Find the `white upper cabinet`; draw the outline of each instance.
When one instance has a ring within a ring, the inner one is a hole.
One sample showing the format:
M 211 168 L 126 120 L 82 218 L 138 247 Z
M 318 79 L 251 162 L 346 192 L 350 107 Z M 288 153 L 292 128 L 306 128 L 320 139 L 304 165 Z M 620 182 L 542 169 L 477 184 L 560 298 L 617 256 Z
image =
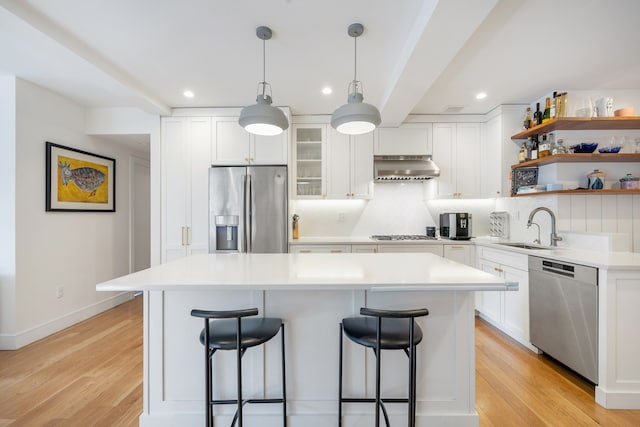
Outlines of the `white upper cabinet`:
M 293 161 L 294 163 L 292 171 L 295 178 L 292 194 L 297 198 L 321 198 L 326 197 L 326 184 L 325 180 L 326 168 L 326 140 L 327 124 L 295 124 L 292 129 L 293 143 Z
M 288 130 L 277 136 L 263 136 L 253 135 L 244 130 L 238 123 L 238 117 L 229 117 L 227 118 L 213 118 L 214 130 L 212 145 L 212 163 L 220 165 L 237 165 L 256 164 L 283 165 L 288 163 Z
M 163 223 L 162 256 L 164 262 L 192 254 L 208 253 L 208 180 L 212 127 L 210 117 L 167 117 L 162 119 L 161 153 L 164 171 L 162 184 L 163 202 Z
M 373 133 L 352 136 L 341 134 L 329 126 L 327 142 L 327 198 L 335 199 L 354 198 L 371 198 L 373 183 L 373 155 L 374 137 Z
M 379 128 L 374 132 L 375 136 L 375 140 L 374 155 L 424 155 L 431 154 L 432 125 L 428 123 L 423 124 L 406 124 L 397 128 Z
M 434 123 L 433 128 L 433 159 L 440 169 L 440 176 L 436 179 L 437 191 L 438 196 L 444 198 L 479 198 L 481 194 L 480 175 L 480 154 L 481 150 L 480 123 Z
M 520 144 L 511 141 L 511 135 L 522 127 L 522 116 L 526 106 L 518 105 L 503 105 L 496 111 L 496 115 L 483 124 L 482 149 L 480 154 L 481 164 L 481 197 L 508 197 L 511 192 L 509 176 L 512 164 L 517 163 Z

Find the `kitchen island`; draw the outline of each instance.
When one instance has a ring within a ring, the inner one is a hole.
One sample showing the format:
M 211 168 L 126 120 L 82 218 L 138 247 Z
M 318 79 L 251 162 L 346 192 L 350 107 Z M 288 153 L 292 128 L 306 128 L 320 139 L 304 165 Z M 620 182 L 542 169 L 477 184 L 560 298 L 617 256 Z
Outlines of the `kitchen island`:
M 418 348 L 417 425 L 478 426 L 479 420 L 475 407 L 474 321 L 474 291 L 501 291 L 517 289 L 516 284 L 430 253 L 387 253 L 383 254 L 225 254 L 195 255 L 96 285 L 99 291 L 144 291 L 144 403 L 139 426 L 202 426 L 204 416 L 204 369 L 198 336 L 203 322 L 190 316 L 191 309 L 229 309 L 258 307 L 261 316 L 281 317 L 285 321 L 289 426 L 322 427 L 337 424 L 338 357 L 339 323 L 343 317 L 357 315 L 361 306 L 395 309 L 426 307 L 431 311 L 428 317 L 418 319 L 426 337 Z M 248 351 L 243 362 L 245 398 L 280 393 L 278 339 L 265 345 Z M 344 396 L 374 394 L 374 357 L 362 347 L 346 343 L 345 348 Z M 382 395 L 400 397 L 405 394 L 407 362 L 403 352 L 384 352 Z M 222 399 L 235 397 L 235 370 L 234 353 L 216 355 L 214 367 L 214 395 Z M 244 416 L 248 425 L 279 426 L 281 408 L 277 405 L 248 405 Z M 373 405 L 353 404 L 344 406 L 343 426 L 370 425 L 373 418 Z M 393 425 L 406 419 L 406 405 L 389 404 L 388 408 Z M 218 425 L 229 425 L 233 414 L 232 407 L 215 408 Z

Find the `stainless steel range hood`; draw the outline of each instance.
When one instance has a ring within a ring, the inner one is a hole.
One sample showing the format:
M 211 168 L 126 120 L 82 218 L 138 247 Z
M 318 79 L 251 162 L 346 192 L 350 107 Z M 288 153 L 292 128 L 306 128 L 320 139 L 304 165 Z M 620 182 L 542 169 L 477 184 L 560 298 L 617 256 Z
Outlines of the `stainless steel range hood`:
M 374 179 L 378 182 L 389 182 L 405 180 L 426 180 L 440 176 L 440 170 L 429 155 L 397 156 L 386 156 L 374 156 Z

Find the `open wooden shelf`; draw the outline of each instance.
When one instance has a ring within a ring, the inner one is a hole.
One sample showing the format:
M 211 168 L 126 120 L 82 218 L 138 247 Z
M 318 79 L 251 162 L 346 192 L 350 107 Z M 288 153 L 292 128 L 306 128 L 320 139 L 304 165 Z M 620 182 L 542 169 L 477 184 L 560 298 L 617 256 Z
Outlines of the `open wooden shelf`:
M 530 136 L 547 133 L 557 130 L 619 130 L 640 129 L 640 116 L 629 116 L 625 117 L 608 117 L 586 118 L 579 118 L 575 117 L 561 118 L 551 120 L 546 123 L 524 130 L 512 136 L 511 140 L 526 139 Z
M 532 160 L 512 165 L 510 169 L 516 169 L 526 167 L 533 167 L 556 163 L 573 163 L 596 162 L 640 162 L 640 153 L 604 153 L 606 154 L 596 153 L 589 154 L 581 153 L 576 153 L 572 154 L 558 154 L 544 157 L 540 159 Z
M 566 190 L 544 191 L 535 192 L 518 194 L 512 194 L 511 198 L 512 197 L 540 196 L 549 195 L 564 194 L 575 195 L 579 194 L 598 195 L 623 194 L 640 194 L 640 190 L 633 190 L 611 189 L 596 190 L 584 189 L 574 189 L 572 190 Z

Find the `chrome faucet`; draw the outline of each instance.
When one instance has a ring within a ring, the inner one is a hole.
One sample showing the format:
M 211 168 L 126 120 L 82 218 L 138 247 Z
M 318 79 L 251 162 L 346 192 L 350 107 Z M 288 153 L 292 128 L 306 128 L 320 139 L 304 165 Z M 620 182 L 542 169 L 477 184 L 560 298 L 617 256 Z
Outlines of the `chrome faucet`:
M 533 240 L 533 243 L 536 244 L 541 244 L 540 235 L 540 227 L 537 223 L 533 222 L 532 221 L 531 225 L 535 225 L 537 228 L 537 238 Z
M 556 233 L 556 219 L 554 214 L 549 208 L 543 207 L 538 207 L 531 211 L 527 223 L 527 228 L 531 228 L 533 218 L 537 212 L 542 211 L 549 213 L 551 220 L 551 224 L 550 245 L 553 246 L 557 246 L 557 241 L 562 241 L 562 237 L 558 236 Z

